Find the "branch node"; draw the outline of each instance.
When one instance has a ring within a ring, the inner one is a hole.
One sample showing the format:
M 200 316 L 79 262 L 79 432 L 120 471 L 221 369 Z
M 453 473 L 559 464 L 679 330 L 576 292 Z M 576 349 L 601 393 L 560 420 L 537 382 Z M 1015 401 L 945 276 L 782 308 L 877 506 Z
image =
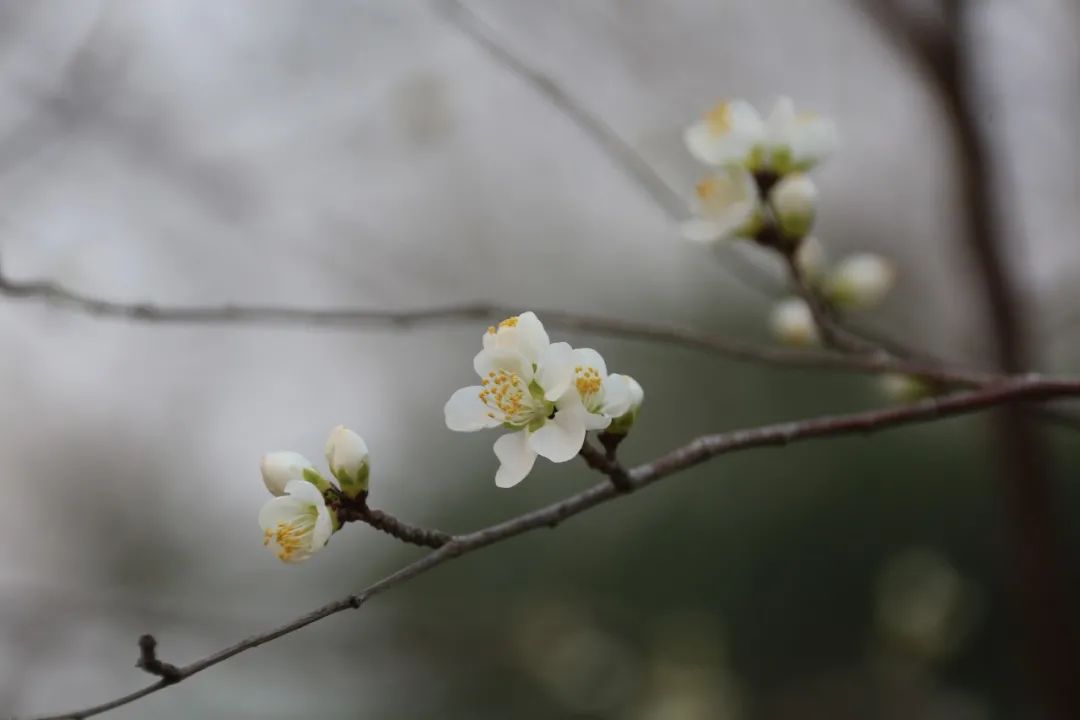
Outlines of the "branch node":
M 156 654 L 157 641 L 151 634 L 143 634 L 138 641 L 140 653 L 136 666 L 148 673 L 162 678 L 165 682 L 171 684 L 179 682 L 184 678 L 183 672 L 177 666 L 160 660 Z

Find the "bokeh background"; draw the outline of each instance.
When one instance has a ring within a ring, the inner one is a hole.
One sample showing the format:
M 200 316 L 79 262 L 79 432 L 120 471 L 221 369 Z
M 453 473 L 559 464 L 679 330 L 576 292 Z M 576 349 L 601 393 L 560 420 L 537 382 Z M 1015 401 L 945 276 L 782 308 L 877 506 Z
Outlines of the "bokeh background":
M 834 256 L 865 248 L 894 258 L 902 280 L 885 307 L 856 320 L 949 358 L 984 365 L 987 355 L 972 261 L 958 236 L 957 169 L 941 111 L 921 74 L 855 4 L 844 0 L 646 0 L 413 2 L 409 1 L 0 1 L 0 260 L 12 279 L 50 278 L 93 296 L 170 305 L 237 303 L 404 308 L 482 300 L 674 324 L 770 344 L 765 322 L 773 299 L 785 293 L 780 266 L 748 246 L 712 249 L 680 241 L 676 218 L 565 112 L 486 41 L 555 82 L 580 111 L 608 126 L 684 199 L 700 172 L 681 145 L 681 128 L 723 96 L 742 96 L 763 105 L 782 92 L 837 119 L 844 147 L 817 175 L 823 199 L 817 232 Z M 985 417 L 726 457 L 567 523 L 456 561 L 373 602 L 266 646 L 112 714 L 117 718 L 614 718 L 632 720 L 1038 717 L 1031 666 L 1024 654 L 1006 515 Z M 153 631 L 167 660 L 184 663 L 362 587 L 420 554 L 366 527 L 350 527 L 307 564 L 283 567 L 262 546 L 255 515 L 266 496 L 256 466 L 265 450 L 291 448 L 318 459 L 327 430 L 342 421 L 362 433 L 373 450 L 373 502 L 403 518 L 452 531 L 472 529 L 565 496 L 597 480 L 583 466 L 543 464 L 516 490 L 495 489 L 491 434 L 455 435 L 443 426 L 442 403 L 467 381 L 484 322 L 403 330 L 158 325 L 96 319 L 60 307 L 0 298 L 0 378 L 0 715 L 59 711 L 104 700 L 147 682 L 133 666 L 137 635 Z M 998 198 L 1044 369 L 1077 367 L 1080 186 L 1080 10 L 1068 0 L 979 1 L 970 44 L 979 59 L 978 100 L 1002 179 Z M 591 345 L 647 388 L 646 409 L 623 456 L 641 462 L 700 433 L 887 403 L 875 379 L 736 363 L 678 348 L 553 332 L 577 345 Z M 1074 431 L 1050 429 L 1059 515 L 1078 622 L 1080 450 Z

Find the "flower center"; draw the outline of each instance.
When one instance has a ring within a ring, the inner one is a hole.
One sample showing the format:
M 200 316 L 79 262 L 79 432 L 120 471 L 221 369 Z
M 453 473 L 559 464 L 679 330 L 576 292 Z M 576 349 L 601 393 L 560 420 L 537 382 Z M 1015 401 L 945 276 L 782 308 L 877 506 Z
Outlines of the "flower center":
M 575 366 L 575 385 L 585 405 L 591 409 L 593 405 L 592 401 L 602 388 L 602 379 L 599 372 L 594 366 Z
M 488 376 L 482 379 L 482 389 L 479 395 L 482 402 L 489 408 L 488 417 L 516 426 L 528 425 L 533 419 L 545 417 L 548 413 L 547 403 L 543 399 L 543 392 L 536 388 L 537 393 L 516 373 L 501 369 L 489 371 Z
M 730 105 L 726 102 L 722 102 L 717 105 L 708 112 L 705 117 L 706 124 L 710 133 L 715 136 L 722 136 L 732 131 L 732 116 Z
M 514 328 L 518 326 L 519 316 L 512 316 L 503 320 L 497 326 L 491 326 L 487 329 L 487 333 L 492 335 L 497 334 L 498 331 L 505 328 Z
M 314 516 L 305 515 L 294 520 L 279 522 L 274 529 L 264 531 L 264 545 L 268 545 L 273 541 L 277 546 L 275 553 L 280 560 L 289 561 L 308 550 L 310 535 L 314 527 Z

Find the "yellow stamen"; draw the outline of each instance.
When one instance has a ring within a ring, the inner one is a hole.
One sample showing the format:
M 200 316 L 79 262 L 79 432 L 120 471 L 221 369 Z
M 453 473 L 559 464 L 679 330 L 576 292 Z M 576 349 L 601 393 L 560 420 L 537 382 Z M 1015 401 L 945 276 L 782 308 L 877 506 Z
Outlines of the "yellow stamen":
M 733 124 L 731 111 L 729 103 L 725 102 L 721 102 L 709 111 L 705 116 L 705 121 L 710 133 L 714 135 L 723 135 L 729 133 L 732 129 Z

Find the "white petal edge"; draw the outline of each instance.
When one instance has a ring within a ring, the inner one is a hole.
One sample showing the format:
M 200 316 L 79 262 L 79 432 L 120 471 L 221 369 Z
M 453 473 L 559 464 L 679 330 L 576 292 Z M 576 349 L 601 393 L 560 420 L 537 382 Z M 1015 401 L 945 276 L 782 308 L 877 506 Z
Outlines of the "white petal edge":
M 481 378 L 486 377 L 489 372 L 501 370 L 518 374 L 527 385 L 533 378 L 533 363 L 519 352 L 505 348 L 493 347 L 481 350 L 474 358 L 474 369 Z
M 577 455 L 584 443 L 586 431 L 585 426 L 584 409 L 579 405 L 571 405 L 564 409 L 560 409 L 553 418 L 532 434 L 529 440 L 530 447 L 538 454 L 556 463 L 569 461 Z
M 470 386 L 456 390 L 444 406 L 444 416 L 447 427 L 451 430 L 459 432 L 470 432 L 495 427 L 501 423 L 497 420 L 488 416 L 490 409 L 479 399 L 482 386 Z
M 537 454 L 529 447 L 529 434 L 526 429 L 518 432 L 502 435 L 494 444 L 494 451 L 501 464 L 495 476 L 495 484 L 501 488 L 510 488 L 521 482 L 529 473 L 535 463 Z
M 559 342 L 548 346 L 540 359 L 537 379 L 540 385 L 545 391 L 545 399 L 549 401 L 555 401 L 567 391 L 574 379 L 574 351 L 567 342 Z
M 715 222 L 709 220 L 699 219 L 693 219 L 682 222 L 680 226 L 680 232 L 683 238 L 691 241 L 703 243 L 713 242 L 721 239 L 724 235 L 723 228 Z

